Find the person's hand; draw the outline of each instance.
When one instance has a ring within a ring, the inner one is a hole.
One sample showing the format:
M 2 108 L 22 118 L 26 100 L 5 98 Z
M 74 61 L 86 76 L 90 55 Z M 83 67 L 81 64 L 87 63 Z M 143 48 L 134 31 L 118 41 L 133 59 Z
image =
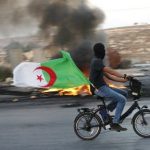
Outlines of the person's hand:
M 128 76 L 125 78 L 129 81 L 133 79 L 133 76 Z
M 128 81 L 133 79 L 133 76 L 129 76 L 126 74 L 124 74 L 124 79 L 128 80 Z

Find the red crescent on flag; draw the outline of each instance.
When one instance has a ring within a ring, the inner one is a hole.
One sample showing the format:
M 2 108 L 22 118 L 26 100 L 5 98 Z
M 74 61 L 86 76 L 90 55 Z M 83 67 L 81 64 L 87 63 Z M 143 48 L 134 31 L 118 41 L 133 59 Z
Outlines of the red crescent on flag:
M 40 66 L 36 68 L 35 68 L 34 72 L 35 71 L 39 69 L 43 70 L 49 74 L 50 78 L 49 82 L 47 82 L 49 83 L 41 87 L 49 87 L 53 85 L 56 80 L 57 77 L 55 73 L 52 69 L 45 66 Z

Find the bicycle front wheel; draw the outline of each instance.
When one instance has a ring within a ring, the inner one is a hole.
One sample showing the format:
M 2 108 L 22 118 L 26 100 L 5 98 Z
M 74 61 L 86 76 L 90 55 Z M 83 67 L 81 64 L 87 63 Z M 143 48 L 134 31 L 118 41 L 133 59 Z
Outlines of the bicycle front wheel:
M 136 134 L 142 137 L 146 138 L 150 138 L 150 110 L 148 109 L 144 109 L 140 111 L 135 114 L 132 121 L 133 125 L 133 128 Z
M 91 114 L 92 113 L 82 113 L 80 114 L 75 118 L 74 123 L 74 130 L 77 136 L 82 139 L 85 140 L 93 140 L 95 138 L 100 134 L 101 130 L 101 120 L 98 115 L 95 114 L 93 117 Z

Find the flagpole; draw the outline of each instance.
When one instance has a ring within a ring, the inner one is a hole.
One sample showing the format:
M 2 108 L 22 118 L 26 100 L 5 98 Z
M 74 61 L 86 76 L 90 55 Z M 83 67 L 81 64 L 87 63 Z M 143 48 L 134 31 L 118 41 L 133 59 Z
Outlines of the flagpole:
M 94 89 L 95 87 L 96 92 L 98 92 L 98 90 L 94 84 L 90 82 L 90 84 Z

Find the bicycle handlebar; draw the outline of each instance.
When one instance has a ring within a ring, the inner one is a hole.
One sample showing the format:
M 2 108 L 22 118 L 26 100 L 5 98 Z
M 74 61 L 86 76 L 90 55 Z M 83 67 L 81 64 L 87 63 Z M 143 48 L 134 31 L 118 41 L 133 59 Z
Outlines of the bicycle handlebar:
M 134 78 L 134 77 L 129 76 L 128 81 L 129 79 L 129 86 L 131 90 L 132 94 L 135 98 L 139 98 L 141 95 L 141 90 L 142 84 L 139 80 Z

